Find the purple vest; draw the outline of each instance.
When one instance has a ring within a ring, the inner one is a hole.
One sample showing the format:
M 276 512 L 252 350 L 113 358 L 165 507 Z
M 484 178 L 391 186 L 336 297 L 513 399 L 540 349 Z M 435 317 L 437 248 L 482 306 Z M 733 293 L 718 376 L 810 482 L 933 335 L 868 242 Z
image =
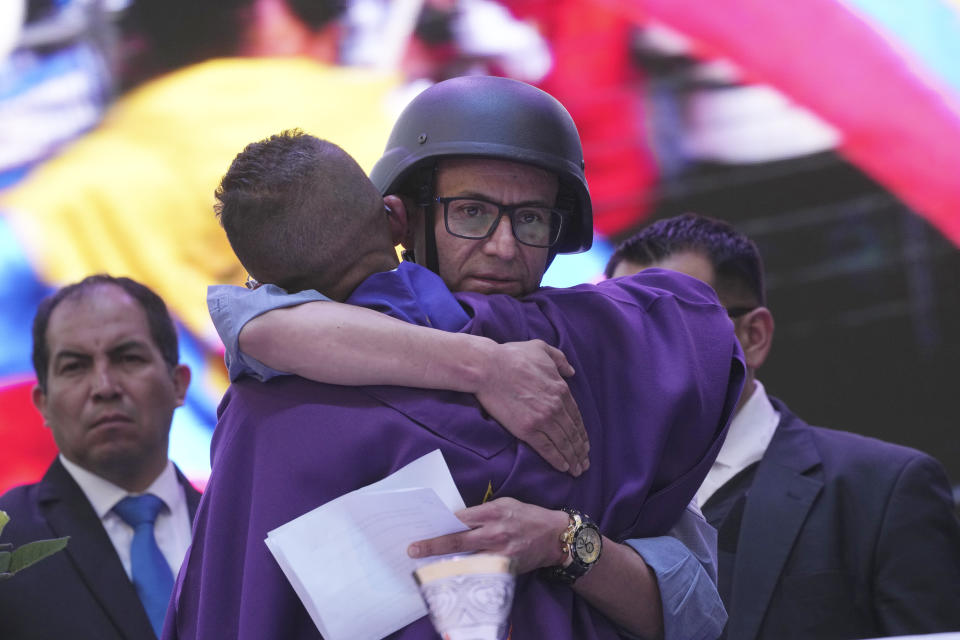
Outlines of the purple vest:
M 679 517 L 716 457 L 743 381 L 744 367 L 730 321 L 710 288 L 691 278 L 665 271 L 649 271 L 639 275 L 570 289 L 544 289 L 520 300 L 502 296 L 457 295 L 473 318 L 464 330 L 503 341 L 539 338 L 562 349 L 578 373 L 569 383 L 581 410 L 591 443 L 591 468 L 578 479 L 558 472 L 485 415 L 471 395 L 393 387 L 353 388 L 319 384 L 291 376 L 264 383 L 245 379 L 233 385 L 224 397 L 212 448 L 212 474 L 196 518 L 193 544 L 181 570 L 163 638 L 319 638 L 318 632 L 263 542 L 268 531 L 344 493 L 378 480 L 431 450 L 441 448 L 467 506 L 480 504 L 489 485 L 497 498 L 507 496 L 549 508 L 573 507 L 594 517 L 604 534 L 615 540 L 664 534 Z M 568 588 L 529 574 L 519 577 L 511 619 L 513 640 L 540 638 L 580 640 L 620 638 L 613 624 Z M 407 640 L 438 638 L 425 617 L 389 637 Z M 330 541 L 330 554 L 338 553 L 336 541 Z

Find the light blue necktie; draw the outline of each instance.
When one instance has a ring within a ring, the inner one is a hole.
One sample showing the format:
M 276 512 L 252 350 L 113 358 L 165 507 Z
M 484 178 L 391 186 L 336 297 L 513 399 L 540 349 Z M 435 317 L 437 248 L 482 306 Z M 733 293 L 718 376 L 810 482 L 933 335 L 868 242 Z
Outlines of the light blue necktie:
M 161 635 L 164 619 L 174 584 L 171 569 L 158 546 L 154 534 L 154 523 L 164 503 L 156 495 L 147 494 L 139 496 L 130 496 L 118 501 L 113 510 L 128 524 L 135 529 L 131 549 L 132 579 L 137 592 L 157 636 Z

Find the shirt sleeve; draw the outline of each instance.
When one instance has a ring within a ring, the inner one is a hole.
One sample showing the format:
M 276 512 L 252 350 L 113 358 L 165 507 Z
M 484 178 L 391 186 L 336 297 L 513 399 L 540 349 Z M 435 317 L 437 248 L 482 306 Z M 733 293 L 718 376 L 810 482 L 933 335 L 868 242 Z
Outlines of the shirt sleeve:
M 692 501 L 676 524 L 665 536 L 626 540 L 627 544 L 640 554 L 656 575 L 663 608 L 664 640 L 714 640 L 719 637 L 726 623 L 727 615 L 716 586 L 716 532 L 706 521 Z
M 314 290 L 307 290 L 292 294 L 275 285 L 266 284 L 252 290 L 237 286 L 227 285 L 215 285 L 208 287 L 207 302 L 210 315 L 214 325 L 225 347 L 225 361 L 231 382 L 244 375 L 248 375 L 262 381 L 288 373 L 276 370 L 241 352 L 239 345 L 239 334 L 246 323 L 260 315 L 272 310 L 294 306 L 308 302 L 329 300 L 329 298 Z

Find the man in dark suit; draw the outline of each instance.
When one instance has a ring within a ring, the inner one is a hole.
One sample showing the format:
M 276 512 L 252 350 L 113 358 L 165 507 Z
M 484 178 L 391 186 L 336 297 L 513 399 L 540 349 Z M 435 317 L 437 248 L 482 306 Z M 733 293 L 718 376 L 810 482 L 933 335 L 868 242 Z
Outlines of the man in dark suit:
M 174 409 L 182 404 L 190 379 L 190 370 L 179 362 L 177 334 L 163 301 L 145 286 L 126 278 L 94 276 L 61 289 L 40 304 L 33 325 L 33 359 L 38 381 L 32 397 L 61 451 L 39 483 L 13 489 L 0 498 L 0 508 L 12 516 L 3 538 L 17 546 L 36 539 L 70 536 L 68 548 L 0 584 L 0 638 L 73 638 L 143 640 L 159 635 L 175 575 L 190 543 L 190 527 L 200 496 L 167 458 L 169 432 Z
M 954 514 L 950 486 L 941 464 L 920 451 L 845 432 L 809 426 L 778 400 L 768 396 L 755 374 L 770 353 L 774 327 L 773 315 L 765 305 L 762 263 L 756 245 L 724 222 L 690 214 L 657 222 L 620 245 L 607 266 L 607 277 L 626 275 L 651 267 L 681 271 L 713 285 L 732 320 L 748 366 L 747 379 L 726 440 L 697 497 L 708 520 L 718 529 L 719 590 L 729 615 L 725 636 L 733 640 L 809 638 L 818 640 L 863 638 L 960 630 L 960 526 Z

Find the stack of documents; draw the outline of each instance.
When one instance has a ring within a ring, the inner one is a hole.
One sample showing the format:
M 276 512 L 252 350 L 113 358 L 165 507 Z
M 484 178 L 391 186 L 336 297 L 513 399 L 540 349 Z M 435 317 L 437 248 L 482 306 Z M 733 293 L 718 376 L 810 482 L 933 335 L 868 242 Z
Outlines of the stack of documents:
M 413 542 L 468 529 L 453 513 L 466 507 L 440 451 L 434 450 L 380 481 L 347 494 L 269 532 L 265 542 L 312 618 L 325 640 L 379 640 L 425 615 L 427 611 L 412 574 L 419 565 L 437 559 L 415 560 L 407 556 L 407 547 Z

